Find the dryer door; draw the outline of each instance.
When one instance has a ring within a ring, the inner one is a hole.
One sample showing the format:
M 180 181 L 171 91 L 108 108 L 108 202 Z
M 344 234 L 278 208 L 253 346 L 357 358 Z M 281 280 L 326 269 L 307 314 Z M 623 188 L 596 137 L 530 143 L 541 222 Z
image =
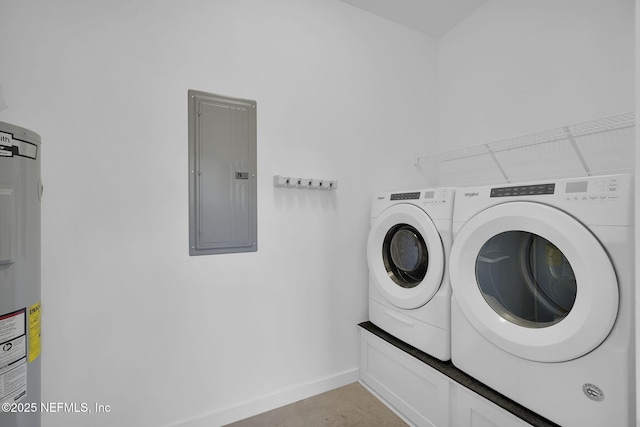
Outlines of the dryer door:
M 373 280 L 377 288 L 388 301 L 399 308 L 414 309 L 427 303 L 439 288 L 443 278 L 445 258 L 442 241 L 436 227 L 431 219 L 422 209 L 410 204 L 397 204 L 386 209 L 374 222 L 370 231 L 367 247 L 367 255 L 371 280 Z
M 606 338 L 614 324 L 618 308 L 618 284 L 611 261 L 599 242 L 588 229 L 568 214 L 546 205 L 530 202 L 509 202 L 485 209 L 465 223 L 455 237 L 450 259 L 450 278 L 454 297 L 463 313 L 480 334 L 500 348 L 521 358 L 543 362 L 556 362 L 574 359 L 594 349 Z

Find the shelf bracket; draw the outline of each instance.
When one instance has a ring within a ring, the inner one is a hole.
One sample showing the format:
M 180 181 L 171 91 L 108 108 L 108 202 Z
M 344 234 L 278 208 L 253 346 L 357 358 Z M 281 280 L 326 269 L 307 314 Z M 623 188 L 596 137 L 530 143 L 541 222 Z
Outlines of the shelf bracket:
M 485 149 L 486 148 L 487 152 L 494 162 L 496 166 L 499 170 L 507 183 L 510 183 L 510 180 L 500 163 L 496 157 L 493 150 L 490 148 L 489 144 L 484 144 Z
M 591 177 L 592 173 L 580 149 L 579 148 L 574 136 L 569 127 L 565 127 L 563 128 L 566 133 L 567 140 L 569 141 L 574 151 L 584 170 L 587 175 Z

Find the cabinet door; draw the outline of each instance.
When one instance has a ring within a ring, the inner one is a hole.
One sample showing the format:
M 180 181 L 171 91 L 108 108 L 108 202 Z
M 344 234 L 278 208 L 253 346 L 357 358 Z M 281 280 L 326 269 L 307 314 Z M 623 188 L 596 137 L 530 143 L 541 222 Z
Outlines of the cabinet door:
M 367 331 L 361 328 L 361 349 L 360 380 L 380 397 L 385 403 L 417 426 L 438 427 L 449 425 L 449 398 L 450 382 L 448 378 L 427 365 Z
M 455 399 L 452 406 L 452 426 L 461 427 L 531 427 L 531 425 L 494 404 L 481 396 L 458 385 L 454 391 Z

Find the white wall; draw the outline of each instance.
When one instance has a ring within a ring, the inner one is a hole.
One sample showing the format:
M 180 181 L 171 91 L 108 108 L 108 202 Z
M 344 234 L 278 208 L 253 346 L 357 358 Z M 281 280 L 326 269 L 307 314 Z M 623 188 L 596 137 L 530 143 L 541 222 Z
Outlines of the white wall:
M 640 385 L 640 370 L 637 366 L 640 361 L 640 339 L 637 337 L 640 332 L 640 316 L 636 314 L 636 388 L 636 424 L 640 426 L 640 393 L 638 393 L 638 385 Z M 640 0 L 636 0 L 635 5 L 635 64 L 636 70 L 640 70 L 640 31 L 637 30 L 640 28 Z M 638 268 L 640 264 L 640 252 L 638 249 L 640 242 L 640 229 L 636 226 L 635 242 L 636 276 L 636 289 L 639 289 Z M 636 73 L 635 87 L 636 117 L 636 124 L 640 115 L 640 76 Z M 635 219 L 636 225 L 640 224 L 640 187 L 636 174 L 635 193 L 636 200 Z M 637 171 L 640 162 L 640 150 L 636 149 L 635 163 Z M 636 313 L 640 308 L 640 292 L 636 292 Z M 639 147 L 640 135 L 636 132 L 636 147 Z
M 357 323 L 366 319 L 367 273 L 365 247 L 371 193 L 417 185 L 423 177 L 412 167 L 413 155 L 434 148 L 437 135 L 436 41 L 335 0 L 223 0 L 82 2 L 70 0 L 4 0 L 0 6 L 0 82 L 8 109 L 0 112 L 0 120 L 35 130 L 42 136 L 42 170 L 45 192 L 42 209 L 43 401 L 111 404 L 111 414 L 47 414 L 42 426 L 152 426 L 185 424 L 190 426 L 223 424 L 357 379 Z M 258 253 L 188 257 L 187 92 L 189 88 L 258 100 Z M 339 179 L 339 190 L 332 192 L 273 189 L 273 174 Z
M 634 0 L 546 0 L 528 1 L 492 0 L 439 40 L 439 149 L 444 151 L 527 134 L 634 110 Z
M 366 273 L 365 246 L 371 192 L 423 185 L 424 179 L 412 166 L 413 156 L 446 150 L 532 132 L 634 109 L 633 0 L 555 0 L 529 1 L 493 0 L 438 42 L 335 0 L 202 0 L 145 2 L 118 0 L 107 2 L 4 0 L 0 6 L 0 84 L 8 109 L 0 111 L 0 120 L 26 127 L 42 134 L 45 195 L 43 206 L 43 401 L 108 403 L 114 410 L 108 415 L 46 414 L 43 426 L 177 425 L 190 418 L 189 426 L 222 424 L 352 380 L 357 376 L 357 338 L 355 324 L 366 319 Z M 187 165 L 186 92 L 190 88 L 258 100 L 259 253 L 189 258 L 187 248 Z M 270 177 L 275 174 L 338 179 L 341 185 L 335 193 L 273 189 Z

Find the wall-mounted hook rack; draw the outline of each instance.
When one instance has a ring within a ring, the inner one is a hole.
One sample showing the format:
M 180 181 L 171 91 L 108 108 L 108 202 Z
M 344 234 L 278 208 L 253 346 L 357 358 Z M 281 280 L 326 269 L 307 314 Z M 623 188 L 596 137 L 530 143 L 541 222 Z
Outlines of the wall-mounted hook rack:
M 278 175 L 274 175 L 273 182 L 274 187 L 309 189 L 328 190 L 335 190 L 338 186 L 338 181 L 334 180 L 317 179 L 311 178 L 287 177 Z

